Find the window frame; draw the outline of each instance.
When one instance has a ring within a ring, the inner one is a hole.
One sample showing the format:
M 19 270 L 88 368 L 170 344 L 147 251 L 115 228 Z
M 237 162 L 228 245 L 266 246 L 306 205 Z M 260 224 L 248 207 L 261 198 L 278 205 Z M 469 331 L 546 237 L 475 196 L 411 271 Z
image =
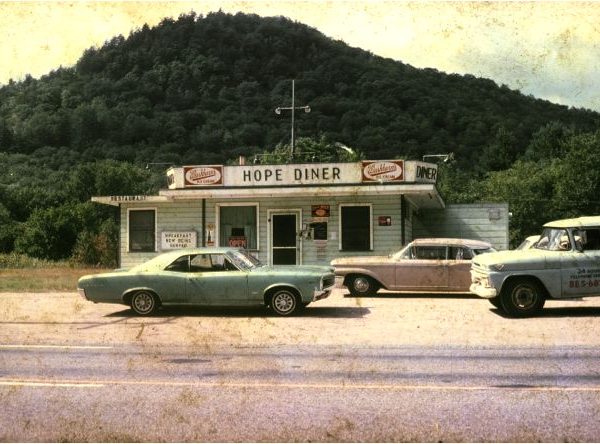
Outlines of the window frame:
M 156 207 L 144 207 L 140 208 L 127 208 L 127 242 L 126 249 L 127 253 L 137 254 L 138 253 L 153 253 L 158 252 L 158 242 L 157 238 L 158 230 L 158 212 Z M 131 212 L 137 212 L 139 211 L 152 211 L 154 214 L 154 244 L 152 250 L 131 250 L 131 223 L 130 218 Z
M 600 235 L 600 227 L 591 226 L 589 227 L 579 227 L 572 230 L 573 241 L 574 240 L 577 246 L 576 236 L 581 236 L 580 232 L 585 232 L 586 240 L 586 244 L 592 242 L 587 241 L 587 232 L 592 231 L 596 232 L 596 234 L 599 234 L 598 236 L 594 236 L 595 245 L 592 246 L 596 248 L 585 248 L 585 245 L 581 245 L 582 250 L 583 251 L 600 251 L 600 241 L 599 243 Z
M 374 232 L 373 215 L 373 203 L 341 203 L 338 205 L 338 209 L 339 219 L 338 224 L 339 240 L 338 247 L 340 252 L 367 251 L 373 251 L 373 236 Z M 353 250 L 343 249 L 343 213 L 342 209 L 345 207 L 369 207 L 369 245 L 368 249 L 364 250 Z
M 260 218 L 260 206 L 259 202 L 230 202 L 224 203 L 220 202 L 215 204 L 215 246 L 222 246 L 220 243 L 220 228 L 221 218 L 220 209 L 223 207 L 250 207 L 252 206 L 256 208 L 256 244 L 257 244 L 255 249 L 247 248 L 248 251 L 256 252 L 260 251 L 260 231 L 261 227 Z

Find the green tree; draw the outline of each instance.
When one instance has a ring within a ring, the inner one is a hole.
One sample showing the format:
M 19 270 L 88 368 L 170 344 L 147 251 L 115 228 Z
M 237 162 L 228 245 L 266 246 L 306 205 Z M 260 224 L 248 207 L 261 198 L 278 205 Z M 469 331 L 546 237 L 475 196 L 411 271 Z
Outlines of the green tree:
M 7 253 L 12 251 L 14 247 L 15 238 L 17 237 L 19 225 L 12 219 L 10 214 L 6 207 L 0 202 L 0 252 Z
M 291 155 L 291 144 L 279 144 L 272 152 L 264 152 L 256 156 L 256 163 L 269 164 L 282 164 L 294 162 L 355 162 L 364 158 L 361 152 L 348 147 L 338 142 L 329 142 L 322 136 L 318 141 L 311 138 L 300 138 L 295 141 L 295 153 Z
M 599 132 L 574 135 L 565 141 L 563 150 L 567 153 L 560 162 L 560 167 L 557 182 L 555 198 L 563 216 L 568 217 L 574 217 L 584 215 L 595 215 L 600 214 L 600 130 Z
M 15 251 L 32 257 L 55 260 L 64 259 L 71 256 L 73 246 L 82 225 L 78 209 L 72 204 L 62 206 L 35 210 L 23 225 L 23 229 L 15 243 Z
M 72 257 L 74 261 L 78 263 L 105 267 L 108 268 L 115 267 L 117 263 L 118 241 L 118 233 L 120 228 L 114 219 L 105 219 L 96 230 L 87 228 L 80 232 L 74 245 Z

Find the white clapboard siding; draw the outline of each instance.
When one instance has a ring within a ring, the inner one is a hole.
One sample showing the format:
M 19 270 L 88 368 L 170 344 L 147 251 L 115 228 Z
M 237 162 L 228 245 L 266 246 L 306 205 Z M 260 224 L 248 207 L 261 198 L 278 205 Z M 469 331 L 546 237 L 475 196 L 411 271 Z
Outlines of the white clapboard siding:
M 494 203 L 483 203 L 479 204 L 450 204 L 441 210 L 421 210 L 413 215 L 413 238 L 434 237 L 453 237 L 483 240 L 491 243 L 498 250 L 508 249 L 509 243 L 509 218 L 508 205 L 504 203 L 500 204 Z
M 321 197 L 316 195 L 283 199 L 265 198 L 218 201 L 209 199 L 205 201 L 204 224 L 217 226 L 217 204 L 259 204 L 259 249 L 252 252 L 262 261 L 268 264 L 270 257 L 270 247 L 268 215 L 273 211 L 301 210 L 300 228 L 312 221 L 312 205 L 330 205 L 330 215 L 328 222 L 328 241 L 318 241 L 302 238 L 298 240 L 303 264 L 327 265 L 333 258 L 360 255 L 386 255 L 402 248 L 401 197 L 388 195 L 372 196 Z M 120 249 L 121 267 L 126 268 L 139 264 L 161 253 L 161 232 L 166 231 L 196 231 L 198 246 L 202 245 L 202 240 L 206 233 L 203 225 L 202 200 L 192 200 L 146 205 L 142 203 L 121 205 L 121 240 Z M 498 249 L 508 249 L 508 205 L 502 204 L 449 205 L 443 210 L 418 210 L 406 200 L 405 204 L 404 239 L 406 243 L 417 237 L 457 237 L 479 239 L 489 241 Z M 340 204 L 370 204 L 372 209 L 373 248 L 369 251 L 340 251 Z M 156 251 L 147 253 L 132 253 L 128 251 L 128 209 L 156 209 Z M 391 217 L 391 226 L 379 226 L 379 216 Z M 218 229 L 214 233 L 218 245 Z
M 334 198 L 315 195 L 298 198 L 274 199 L 229 199 L 225 201 L 205 200 L 205 223 L 217 226 L 217 204 L 259 204 L 259 249 L 252 252 L 266 264 L 269 260 L 269 232 L 268 217 L 269 211 L 301 210 L 302 218 L 299 228 L 312 222 L 312 205 L 330 205 L 330 216 L 328 220 L 328 240 L 324 242 L 311 239 L 299 239 L 299 244 L 302 251 L 302 263 L 327 265 L 333 258 L 352 255 L 377 255 L 386 254 L 401 249 L 401 201 L 399 196 L 384 195 L 380 196 L 353 196 Z M 156 204 L 148 207 L 142 204 L 122 205 L 121 212 L 121 244 L 120 249 L 121 267 L 126 268 L 142 263 L 160 253 L 160 236 L 163 231 L 197 231 L 198 246 L 202 243 L 203 230 L 202 221 L 202 200 Z M 370 204 L 372 209 L 373 248 L 371 251 L 357 252 L 340 251 L 339 204 Z M 128 209 L 156 209 L 156 237 L 157 251 L 152 253 L 128 253 L 128 226 L 127 219 Z M 379 216 L 391 216 L 391 226 L 378 226 Z

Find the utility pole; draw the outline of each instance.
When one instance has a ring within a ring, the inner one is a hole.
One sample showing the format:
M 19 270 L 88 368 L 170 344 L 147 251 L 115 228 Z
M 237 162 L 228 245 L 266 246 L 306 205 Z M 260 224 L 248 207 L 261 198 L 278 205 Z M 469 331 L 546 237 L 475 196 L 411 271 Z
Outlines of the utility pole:
M 305 113 L 310 113 L 311 109 L 308 105 L 304 106 L 300 106 L 296 107 L 295 104 L 295 80 L 292 80 L 292 103 L 291 107 L 277 107 L 274 112 L 278 115 L 280 115 L 282 111 L 287 110 L 291 110 L 291 155 L 293 159 L 295 152 L 295 137 L 294 133 L 295 123 L 295 111 L 296 109 L 300 110 L 304 110 Z

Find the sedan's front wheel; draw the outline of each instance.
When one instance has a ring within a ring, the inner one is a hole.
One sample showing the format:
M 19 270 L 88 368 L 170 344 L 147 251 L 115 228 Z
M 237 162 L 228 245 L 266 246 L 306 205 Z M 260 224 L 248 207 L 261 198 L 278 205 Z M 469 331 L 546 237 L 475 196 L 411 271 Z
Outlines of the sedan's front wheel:
M 278 315 L 282 316 L 286 316 L 290 315 L 296 311 L 299 305 L 298 298 L 296 294 L 290 290 L 286 289 L 281 289 L 275 291 L 271 297 L 270 302 L 270 307 L 273 312 Z
M 143 290 L 137 292 L 133 294 L 131 301 L 131 307 L 135 313 L 139 315 L 146 316 L 151 314 L 155 312 L 158 306 L 158 300 L 156 296 L 152 293 L 148 291 Z

